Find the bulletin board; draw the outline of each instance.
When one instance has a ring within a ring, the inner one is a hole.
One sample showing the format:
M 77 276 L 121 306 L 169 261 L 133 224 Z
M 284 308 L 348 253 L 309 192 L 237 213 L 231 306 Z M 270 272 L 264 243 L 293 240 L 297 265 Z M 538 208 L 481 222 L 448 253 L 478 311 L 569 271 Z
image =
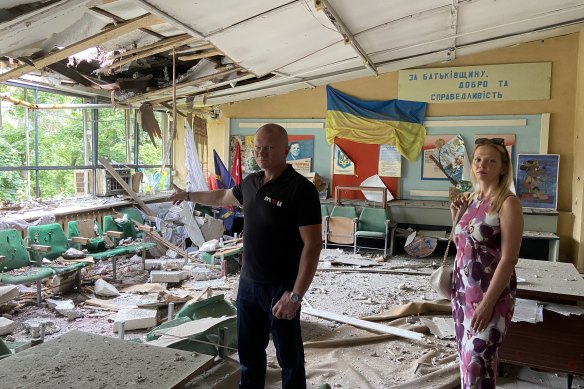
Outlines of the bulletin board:
M 469 159 L 473 150 L 475 137 L 484 134 L 494 135 L 501 134 L 515 134 L 515 143 L 511 157 L 513 163 L 514 179 L 516 175 L 517 154 L 540 154 L 547 153 L 547 149 L 549 129 L 549 114 L 539 114 L 537 115 L 512 115 L 476 116 L 425 117 L 424 125 L 427 130 L 427 135 L 460 134 L 464 140 Z M 430 180 L 422 178 L 422 153 L 416 161 L 403 163 L 398 198 L 420 200 L 426 199 L 431 200 L 445 200 L 448 196 L 448 189 L 451 185 L 448 180 Z

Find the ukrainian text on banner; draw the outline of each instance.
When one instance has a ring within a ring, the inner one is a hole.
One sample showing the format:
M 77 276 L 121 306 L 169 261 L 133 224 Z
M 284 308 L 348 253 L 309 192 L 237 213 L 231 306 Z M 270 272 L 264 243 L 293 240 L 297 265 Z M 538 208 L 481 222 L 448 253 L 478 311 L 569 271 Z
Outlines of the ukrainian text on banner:
M 546 100 L 550 98 L 551 73 L 551 62 L 533 63 L 491 65 L 399 70 L 398 89 L 398 95 L 400 99 L 404 99 L 437 103 L 486 102 L 495 101 L 530 100 Z
M 402 156 L 411 161 L 417 158 L 421 150 L 426 133 L 423 122 L 427 103 L 401 100 L 369 101 L 361 100 L 345 94 L 327 85 L 327 101 L 326 134 L 327 142 L 333 144 L 335 138 L 347 139 L 355 142 L 369 144 L 392 144 Z

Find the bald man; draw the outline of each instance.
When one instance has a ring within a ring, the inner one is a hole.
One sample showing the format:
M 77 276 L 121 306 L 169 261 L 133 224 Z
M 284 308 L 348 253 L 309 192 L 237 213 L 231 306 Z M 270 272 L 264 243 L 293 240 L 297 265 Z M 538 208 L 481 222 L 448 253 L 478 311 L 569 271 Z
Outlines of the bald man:
M 255 134 L 253 154 L 262 171 L 248 175 L 239 185 L 231 189 L 200 192 L 186 192 L 175 186 L 175 191 L 169 198 L 175 205 L 187 200 L 214 206 L 243 205 L 244 219 L 244 252 L 237 299 L 237 314 L 238 348 L 240 363 L 240 388 L 263 388 L 265 384 L 266 366 L 266 350 L 271 332 L 282 374 L 282 388 L 306 388 L 304 357 L 299 315 L 302 298 L 310 286 L 316 270 L 322 245 L 320 203 L 317 190 L 313 184 L 285 162 L 289 151 L 287 131 L 282 127 L 272 123 L 260 127 Z

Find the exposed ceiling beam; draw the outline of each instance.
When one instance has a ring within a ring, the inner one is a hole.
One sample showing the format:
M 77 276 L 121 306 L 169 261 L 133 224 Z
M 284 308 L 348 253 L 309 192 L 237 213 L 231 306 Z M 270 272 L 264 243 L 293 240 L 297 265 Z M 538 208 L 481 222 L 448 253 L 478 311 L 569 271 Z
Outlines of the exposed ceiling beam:
M 151 14 L 146 14 L 108 29 L 64 48 L 56 52 L 51 53 L 34 61 L 34 66 L 26 64 L 14 69 L 0 75 L 0 83 L 11 79 L 15 79 L 34 70 L 39 69 L 69 57 L 82 51 L 99 45 L 117 37 L 135 30 L 142 27 L 158 24 L 161 22 L 159 18 Z
M 133 55 L 130 55 L 127 57 L 111 64 L 111 65 L 98 69 L 95 73 L 107 73 L 111 71 L 111 69 L 117 68 L 129 63 L 133 62 L 139 59 L 171 50 L 173 46 L 180 45 L 184 44 L 193 39 L 195 39 L 187 34 L 184 34 L 179 37 L 169 38 L 159 42 L 153 47 L 143 50 Z
M 235 78 L 217 83 L 210 86 L 201 87 L 192 89 L 188 88 L 188 90 L 182 92 L 186 94 L 176 100 L 184 99 L 195 96 L 202 93 L 209 93 L 214 90 L 230 84 L 236 85 L 239 82 L 246 80 L 257 77 L 254 75 L 249 73 L 245 73 L 245 75 Z M 170 98 L 166 97 L 147 101 L 154 105 L 157 104 L 161 104 L 164 102 L 170 101 Z
M 233 67 L 216 73 L 201 77 L 182 83 L 176 85 L 177 89 L 180 89 L 214 79 L 214 78 L 223 77 L 238 71 L 243 70 L 239 67 Z M 134 103 L 140 101 L 148 101 L 148 97 L 150 97 L 167 94 L 171 94 L 173 87 L 171 86 L 165 88 L 159 89 L 126 99 L 121 102 L 128 103 Z
M 377 76 L 379 75 L 378 71 L 373 62 L 357 41 L 351 32 L 344 23 L 340 17 L 332 7 L 328 1 L 329 0 L 316 0 L 317 8 L 318 10 L 318 4 L 322 4 L 322 8 L 326 15 L 339 32 L 344 38 L 346 42 L 350 44 L 354 48 L 358 55 L 363 61 L 366 67 L 369 69 Z
M 206 58 L 219 55 L 223 55 L 224 54 L 220 51 L 215 49 L 216 50 L 210 50 L 199 53 L 180 56 L 180 57 L 177 58 L 182 61 L 186 61 L 198 59 Z
M 113 20 L 117 23 L 122 23 L 126 21 L 126 20 L 118 16 L 100 8 L 96 6 L 97 7 L 93 7 L 89 8 L 89 10 L 101 15 L 109 18 Z M 139 28 L 139 30 L 160 39 L 165 39 L 166 37 L 165 36 L 154 31 L 146 28 Z

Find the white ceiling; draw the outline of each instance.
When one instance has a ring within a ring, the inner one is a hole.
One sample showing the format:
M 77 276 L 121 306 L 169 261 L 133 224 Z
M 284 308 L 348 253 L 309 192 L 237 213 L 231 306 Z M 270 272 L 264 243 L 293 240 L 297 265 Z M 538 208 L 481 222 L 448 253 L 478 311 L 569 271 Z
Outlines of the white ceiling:
M 39 50 L 46 55 L 52 50 L 76 44 L 110 27 L 114 17 L 118 24 L 151 13 L 160 20 L 98 43 L 105 50 L 126 50 L 152 44 L 163 38 L 187 33 L 195 39 L 185 47 L 195 53 L 197 44 L 210 43 L 215 53 L 213 67 L 201 66 L 190 71 L 189 85 L 184 83 L 184 74 L 177 74 L 177 94 L 180 104 L 186 96 L 194 97 L 195 105 L 213 105 L 287 92 L 355 78 L 450 60 L 460 56 L 578 31 L 584 23 L 584 2 L 580 0 L 358 0 L 303 0 L 293 1 L 271 0 L 199 0 L 53 0 L 37 1 L 12 0 L 0 2 L 0 57 L 4 57 L 4 72 L 39 61 Z M 172 82 L 159 82 L 158 87 L 143 94 L 117 91 L 113 95 L 119 100 L 133 103 L 150 102 L 172 102 Z M 61 86 L 109 96 L 110 91 L 80 86 L 60 76 Z M 21 75 L 13 79 L 43 80 L 50 72 L 41 69 L 29 68 L 31 76 Z M 145 75 L 149 66 L 147 57 L 140 60 L 147 63 L 140 70 L 140 75 Z M 171 58 L 168 52 L 160 54 Z

